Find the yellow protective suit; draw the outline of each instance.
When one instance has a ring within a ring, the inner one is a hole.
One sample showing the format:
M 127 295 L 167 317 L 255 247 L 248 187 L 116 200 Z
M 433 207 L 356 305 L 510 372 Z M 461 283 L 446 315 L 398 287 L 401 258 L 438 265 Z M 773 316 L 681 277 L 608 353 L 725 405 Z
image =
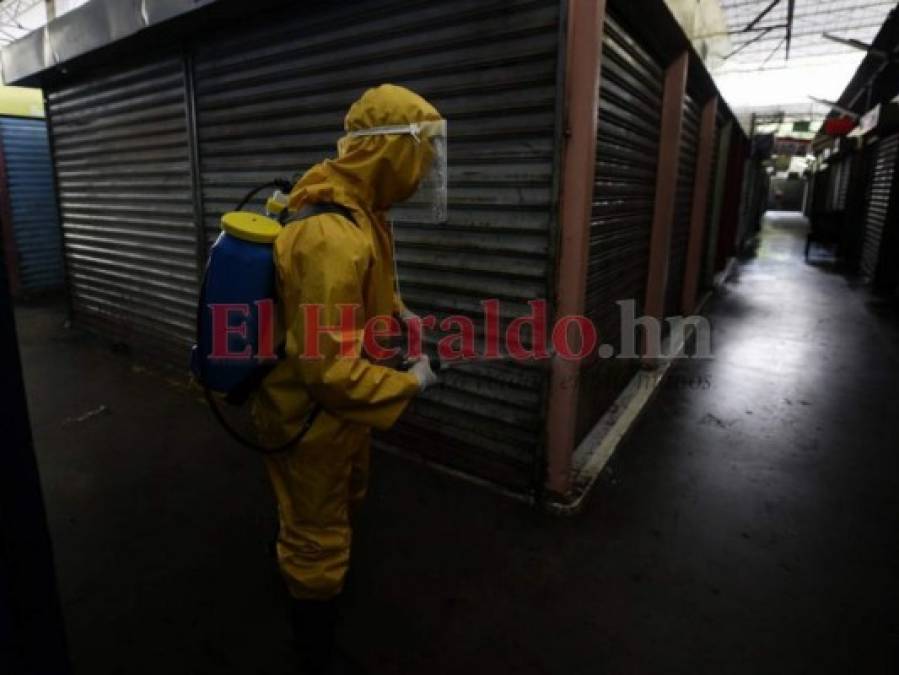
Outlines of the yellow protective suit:
M 282 445 L 295 435 L 316 401 L 323 409 L 299 445 L 288 452 L 265 459 L 279 507 L 280 529 L 277 549 L 279 565 L 292 595 L 298 599 L 329 599 L 341 591 L 349 562 L 351 534 L 350 509 L 366 492 L 371 427 L 387 429 L 395 422 L 419 388 L 415 376 L 368 362 L 361 354 L 362 328 L 370 316 L 396 314 L 403 308 L 395 290 L 394 244 L 386 217 L 387 209 L 413 194 L 429 161 L 425 143 L 418 143 L 408 135 L 379 136 L 340 139 L 337 159 L 325 161 L 309 170 L 296 184 L 290 196 L 290 208 L 297 210 L 310 203 L 337 203 L 353 211 L 355 224 L 336 214 L 322 214 L 286 226 L 275 242 L 274 255 L 280 299 L 278 320 L 285 329 L 286 357 L 265 380 L 254 402 L 254 418 L 265 443 Z M 366 92 L 350 109 L 345 120 L 346 131 L 441 119 L 437 109 L 409 90 L 385 84 Z M 354 358 L 341 357 L 338 335 L 322 335 L 317 343 L 321 359 L 297 358 L 306 351 L 304 304 L 321 304 L 321 325 L 338 325 L 341 304 L 357 304 Z

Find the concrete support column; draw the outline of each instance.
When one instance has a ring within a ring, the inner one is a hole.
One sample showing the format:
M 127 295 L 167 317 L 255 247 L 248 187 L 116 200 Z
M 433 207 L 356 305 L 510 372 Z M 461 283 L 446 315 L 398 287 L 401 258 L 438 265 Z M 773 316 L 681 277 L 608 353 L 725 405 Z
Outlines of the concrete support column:
M 555 300 L 556 318 L 569 315 L 581 315 L 584 311 L 590 221 L 595 171 L 598 106 L 602 40 L 606 0 L 570 0 L 568 7 L 564 121 L 565 127 L 565 145 L 563 149 L 559 222 L 560 230 L 557 290 Z M 575 431 L 580 363 L 555 356 L 552 364 L 546 431 L 547 465 L 546 488 L 549 493 L 563 497 L 569 492 L 571 479 L 571 462 L 575 444 Z
M 664 312 L 669 260 L 671 233 L 674 216 L 679 164 L 684 102 L 689 60 L 689 54 L 685 52 L 668 67 L 665 75 L 654 209 L 650 243 L 649 264 L 644 314 L 660 321 L 664 318 Z M 652 353 L 657 347 L 651 340 L 646 342 L 646 358 L 649 362 L 661 355 Z
M 712 174 L 712 166 L 714 154 L 715 129 L 718 101 L 717 97 L 712 97 L 704 106 L 701 118 L 700 133 L 690 227 L 681 302 L 681 309 L 684 315 L 690 315 L 695 309 L 707 217 Z

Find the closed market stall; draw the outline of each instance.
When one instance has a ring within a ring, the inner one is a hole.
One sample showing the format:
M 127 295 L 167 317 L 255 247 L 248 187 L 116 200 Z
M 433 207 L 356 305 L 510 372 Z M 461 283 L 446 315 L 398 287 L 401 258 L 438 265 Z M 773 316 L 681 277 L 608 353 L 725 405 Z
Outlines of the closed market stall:
M 468 2 L 427 3 L 395 13 L 391 4 L 375 3 L 324 11 L 312 22 L 307 15 L 275 25 L 265 21 L 234 39 L 199 45 L 194 60 L 204 213 L 209 237 L 217 235 L 219 214 L 231 208 L 247 190 L 273 176 L 294 174 L 333 152 L 347 107 L 365 88 L 384 80 L 410 87 L 430 100 L 450 119 L 450 220 L 439 228 L 398 216 L 394 223 L 402 297 L 412 309 L 441 318 L 453 314 L 468 316 L 480 327 L 483 298 L 500 299 L 504 323 L 529 312 L 528 299 L 548 297 L 551 237 L 560 8 L 556 2 Z M 521 489 L 529 484 L 538 450 L 544 373 L 538 369 L 508 365 L 484 365 L 448 373 L 445 385 L 419 400 L 384 443 L 395 445 L 411 444 L 426 431 L 432 440 L 424 454 Z M 344 42 L 348 31 L 364 31 L 367 40 L 350 46 Z M 292 38 L 300 33 L 309 37 L 299 42 Z
M 64 283 L 64 269 L 52 163 L 40 91 L 15 87 L 0 87 L 0 225 L 3 231 L 3 245 L 14 295 L 30 294 L 61 289 Z
M 861 274 L 877 288 L 894 288 L 897 277 L 895 252 L 897 229 L 897 159 L 899 159 L 899 133 L 881 139 L 877 142 L 872 173 L 870 180 L 861 257 Z
M 693 206 L 693 196 L 699 138 L 700 110 L 693 98 L 688 93 L 684 99 L 682 130 L 681 135 L 674 221 L 672 226 L 665 308 L 666 317 L 680 314 L 684 276 L 686 269 L 686 256 Z
M 633 301 L 636 315 L 641 315 L 644 300 L 655 195 L 664 69 L 614 16 L 607 16 L 603 38 L 597 144 L 597 159 L 590 227 L 590 241 L 587 275 L 586 314 L 597 326 L 602 340 L 618 350 L 620 346 L 620 301 Z M 582 437 L 626 385 L 633 373 L 637 363 L 598 359 L 585 365 L 582 371 L 583 383 L 578 423 L 578 435 Z
M 658 221 L 659 160 L 665 141 L 678 147 L 677 200 L 671 223 L 667 312 L 679 313 L 691 228 L 706 222 L 693 216 L 702 105 L 718 96 L 710 77 L 663 3 L 646 13 L 623 1 L 546 0 L 405 2 L 386 0 L 317 5 L 298 15 L 289 3 L 265 1 L 248 12 L 245 3 L 146 1 L 139 12 L 125 3 L 96 0 L 47 25 L 54 52 L 38 49 L 42 36 L 31 36 L 3 52 L 4 73 L 11 79 L 42 85 L 47 100 L 71 305 L 75 321 L 171 367 L 185 371 L 195 330 L 197 295 L 209 248 L 219 233 L 221 213 L 232 210 L 252 188 L 276 179 L 292 180 L 335 151 L 347 108 L 365 89 L 390 81 L 427 97 L 448 120 L 449 216 L 445 225 L 429 225 L 401 206 L 392 212 L 401 296 L 417 313 L 470 318 L 482 343 L 484 301 L 498 302 L 500 330 L 531 318 L 535 301 L 543 302 L 550 321 L 570 312 L 590 318 L 612 356 L 622 350 L 621 302 L 641 315 L 647 297 L 653 227 Z M 554 398 L 566 366 L 562 359 L 485 361 L 446 371 L 442 384 L 417 399 L 393 430 L 377 438 L 380 446 L 412 455 L 531 499 L 543 495 L 548 473 L 555 472 L 554 494 L 568 491 L 570 457 L 632 381 L 641 360 L 600 358 L 586 357 L 573 385 Z M 674 63 L 689 64 L 690 96 L 677 99 L 684 112 L 683 133 L 664 141 L 662 113 L 667 74 Z M 726 178 L 707 167 L 709 205 Z M 79 30 L 105 36 L 94 45 L 68 39 Z M 585 171 L 564 168 L 587 150 Z M 719 127 L 734 119 L 721 103 Z M 536 335 L 525 331 L 524 348 L 533 347 Z M 583 193 L 575 212 L 565 202 Z

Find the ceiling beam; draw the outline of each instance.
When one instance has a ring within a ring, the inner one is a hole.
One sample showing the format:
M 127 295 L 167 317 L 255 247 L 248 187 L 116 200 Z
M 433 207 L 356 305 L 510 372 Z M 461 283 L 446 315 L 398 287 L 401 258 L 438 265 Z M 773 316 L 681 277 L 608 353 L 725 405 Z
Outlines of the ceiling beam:
M 822 35 L 820 26 L 812 29 L 797 32 L 795 29 L 792 33 L 792 37 L 794 42 L 799 38 L 818 38 Z M 860 31 L 875 28 L 879 29 L 883 22 L 876 22 L 852 27 L 851 30 Z M 775 29 L 782 28 L 785 26 L 771 26 L 767 28 Z M 771 36 L 771 39 L 775 39 L 779 36 Z
M 813 96 L 809 96 L 810 99 L 816 103 L 827 106 L 847 117 L 857 120 L 860 118 L 859 114 L 842 106 L 835 102 L 819 98 Z
M 763 68 L 774 56 L 780 49 L 786 39 L 784 36 L 780 41 L 762 63 Z
M 723 57 L 722 61 L 726 61 L 739 53 L 744 49 L 749 46 L 756 42 L 762 38 L 769 32 L 774 29 L 768 28 L 767 30 L 758 34 L 753 38 L 737 47 L 724 57 Z
M 890 55 L 885 51 L 873 48 L 873 45 L 851 38 L 844 38 L 825 32 L 822 37 L 836 43 L 851 47 L 858 50 L 864 51 L 873 56 L 886 60 Z
M 768 6 L 763 10 L 748 24 L 744 30 L 746 32 L 752 31 L 753 28 L 779 4 L 782 0 L 772 0 Z
M 792 37 L 793 26 L 795 5 L 795 0 L 787 0 L 788 4 L 787 9 L 786 45 L 785 50 L 786 56 L 786 60 L 789 61 Z

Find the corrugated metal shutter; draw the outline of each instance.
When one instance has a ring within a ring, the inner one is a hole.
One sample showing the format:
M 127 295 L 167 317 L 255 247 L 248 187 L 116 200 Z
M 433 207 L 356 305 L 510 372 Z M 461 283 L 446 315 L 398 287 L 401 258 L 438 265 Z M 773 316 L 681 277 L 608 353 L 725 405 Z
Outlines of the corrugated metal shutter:
M 851 167 L 851 157 L 845 156 L 831 161 L 827 187 L 826 210 L 832 212 L 844 211 L 848 190 Z
M 836 199 L 839 171 L 839 166 L 838 162 L 834 161 L 829 164 L 828 178 L 826 188 L 827 192 L 825 202 L 825 208 L 827 212 L 831 212 L 834 210 L 834 206 Z
M 636 302 L 636 316 L 641 315 L 645 297 L 658 156 L 664 71 L 655 59 L 635 40 L 614 16 L 607 16 L 603 41 L 597 146 L 597 162 L 591 223 L 587 284 L 586 313 L 598 328 L 602 342 L 613 346 L 617 354 L 620 347 L 620 309 L 616 302 L 630 300 Z M 633 371 L 633 364 L 620 360 L 599 360 L 584 367 L 581 379 L 577 437 L 583 437 L 627 383 Z
M 863 275 L 872 281 L 876 281 L 881 263 L 881 245 L 891 212 L 892 193 L 895 182 L 897 156 L 899 156 L 899 135 L 894 135 L 879 141 L 873 174 L 869 193 L 865 227 L 865 233 L 861 261 L 861 268 Z
M 833 208 L 834 211 L 841 211 L 845 210 L 849 187 L 851 171 L 851 157 L 847 156 L 839 161 L 838 166 Z
M 842 224 L 839 241 L 839 253 L 849 272 L 858 272 L 860 263 L 861 250 L 863 244 L 867 203 L 866 191 L 870 178 L 870 169 L 872 162 L 870 158 L 871 151 L 875 149 L 870 146 L 863 150 L 853 152 L 848 159 L 850 175 L 847 183 L 846 198 L 844 206 Z
M 706 212 L 706 222 L 704 230 L 704 237 L 702 247 L 704 261 L 707 244 L 710 237 L 710 233 L 717 228 L 717 223 L 713 221 L 715 208 L 716 192 L 718 188 L 718 175 L 721 165 L 721 141 L 723 122 L 721 111 L 721 103 L 716 116 L 712 149 L 712 155 Z M 700 289 L 702 286 L 703 274 L 700 272 Z
M 714 155 L 714 168 L 712 173 L 707 214 L 707 223 L 704 235 L 703 250 L 699 280 L 699 289 L 708 290 L 713 285 L 714 275 L 710 267 L 714 266 L 715 252 L 724 212 L 725 197 L 728 183 L 728 169 L 730 146 L 730 133 L 732 129 L 724 116 L 723 102 L 719 104 L 716 120 Z
M 502 299 L 506 320 L 529 312 L 527 300 L 547 297 L 551 271 L 550 245 L 555 199 L 553 183 L 556 126 L 559 2 L 466 0 L 461 2 L 363 2 L 308 10 L 243 27 L 238 38 L 202 45 L 194 55 L 205 221 L 210 238 L 217 234 L 219 213 L 230 208 L 250 188 L 272 178 L 300 172 L 333 153 L 347 107 L 367 88 L 387 81 L 408 86 L 433 101 L 450 122 L 450 223 L 440 227 L 411 223 L 396 223 L 399 269 L 404 300 L 420 313 L 479 315 L 481 299 Z M 523 489 L 532 486 L 539 465 L 545 373 L 523 367 L 492 365 L 448 372 L 445 385 L 420 399 L 385 441 L 495 481 Z
M 829 209 L 828 205 L 830 201 L 830 187 L 832 168 L 829 166 L 816 172 L 814 176 L 814 183 L 812 201 L 813 205 L 812 209 L 813 215 L 826 213 Z
M 18 257 L 19 281 L 23 290 L 34 291 L 61 287 L 64 281 L 61 240 L 53 181 L 53 173 L 45 121 L 41 119 L 26 119 L 3 117 L 0 121 L 0 129 L 7 180 L 8 197 L 10 202 L 13 233 Z
M 686 263 L 686 256 L 691 222 L 699 137 L 700 115 L 699 107 L 688 93 L 684 99 L 682 132 L 680 142 L 679 164 L 674 217 L 672 225 L 669 255 L 665 307 L 666 316 L 681 315 L 681 299 Z
M 849 182 L 852 177 L 852 156 L 845 156 L 840 162 L 840 178 L 837 187 L 837 193 L 836 200 L 834 204 L 834 211 L 846 211 L 846 199 L 849 195 Z
M 185 112 L 183 64 L 179 56 L 144 60 L 140 66 L 123 66 L 104 74 L 86 77 L 49 93 L 49 116 L 53 137 L 69 284 L 75 316 L 114 339 L 158 353 L 172 363 L 186 368 L 188 349 L 194 334 L 198 275 Z
M 710 182 L 708 194 L 706 229 L 711 228 L 711 219 L 715 198 L 715 194 L 720 158 L 720 148 L 722 128 L 722 120 L 719 109 L 719 113 L 716 117 L 712 147 L 712 153 L 710 173 Z

